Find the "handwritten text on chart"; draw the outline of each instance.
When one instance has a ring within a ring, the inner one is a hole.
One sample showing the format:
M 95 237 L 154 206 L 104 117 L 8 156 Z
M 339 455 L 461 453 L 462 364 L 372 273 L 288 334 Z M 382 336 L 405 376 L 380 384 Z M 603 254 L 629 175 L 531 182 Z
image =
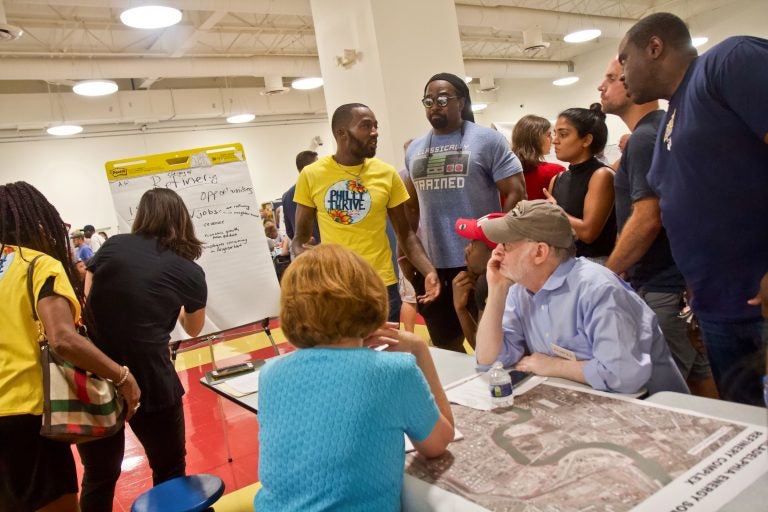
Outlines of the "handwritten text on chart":
M 222 215 L 245 216 L 259 217 L 259 213 L 250 207 L 251 205 L 240 203 L 235 204 L 211 206 L 200 208 L 194 208 L 190 213 L 193 219 L 202 219 L 208 217 L 214 217 Z M 216 222 L 215 220 L 211 220 L 211 222 Z
M 248 244 L 248 238 L 242 238 L 240 239 L 223 241 L 221 242 L 205 244 L 206 251 L 218 253 L 226 253 L 233 250 L 238 249 Z
M 154 188 L 167 188 L 175 190 L 180 190 L 196 186 L 218 184 L 218 175 L 204 173 L 200 175 L 193 175 L 187 171 L 178 171 L 176 172 L 168 173 L 164 176 L 160 175 L 156 175 L 152 176 L 152 183 Z
M 234 238 L 241 236 L 239 227 L 236 227 L 228 229 L 222 231 L 218 231 L 210 233 L 206 233 L 205 237 L 208 240 L 214 240 L 218 241 L 223 239 Z

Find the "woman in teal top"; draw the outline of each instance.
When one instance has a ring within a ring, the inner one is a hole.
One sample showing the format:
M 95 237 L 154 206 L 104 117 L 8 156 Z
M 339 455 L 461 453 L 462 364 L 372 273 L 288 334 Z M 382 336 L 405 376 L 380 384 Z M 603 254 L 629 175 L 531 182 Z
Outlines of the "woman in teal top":
M 431 458 L 442 454 L 453 437 L 453 417 L 426 344 L 415 334 L 398 331 L 394 325 L 386 325 L 388 299 L 384 283 L 371 266 L 351 250 L 325 243 L 295 259 L 282 278 L 281 325 L 288 340 L 301 350 L 283 358 L 268 362 L 261 372 L 259 386 L 260 457 L 259 475 L 262 486 L 254 501 L 258 512 L 332 510 L 399 510 L 404 464 L 404 433 L 410 437 L 419 453 Z M 369 346 L 387 345 L 383 351 L 370 350 Z

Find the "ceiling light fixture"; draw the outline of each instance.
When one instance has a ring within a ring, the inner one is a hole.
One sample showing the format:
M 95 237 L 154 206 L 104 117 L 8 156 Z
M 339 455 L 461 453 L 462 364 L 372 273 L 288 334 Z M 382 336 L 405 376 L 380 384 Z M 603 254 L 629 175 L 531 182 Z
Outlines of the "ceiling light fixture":
M 579 81 L 579 77 L 575 76 L 570 76 L 566 77 L 554 80 L 552 83 L 557 86 L 566 86 L 571 85 Z
M 50 127 L 46 130 L 48 134 L 58 136 L 65 136 L 77 134 L 83 132 L 83 127 L 79 125 L 61 124 L 63 125 L 59 125 Z
M 232 115 L 226 118 L 226 122 L 233 124 L 238 124 L 247 123 L 255 119 L 255 114 L 249 113 L 243 113 L 239 114 Z
M 485 110 L 488 106 L 488 104 L 486 103 L 474 103 L 471 105 L 471 109 L 473 112 L 477 112 Z
M 120 18 L 123 24 L 134 28 L 147 29 L 152 29 L 163 28 L 174 25 L 180 22 L 182 17 L 181 11 L 172 7 L 152 5 L 131 8 L 124 11 L 120 14 Z
M 117 83 L 111 80 L 86 80 L 76 83 L 73 87 L 73 92 L 82 96 L 103 96 L 115 93 L 118 89 Z
M 704 36 L 701 36 L 697 37 L 693 37 L 692 39 L 692 43 L 693 47 L 697 48 L 707 43 L 709 39 L 708 37 Z
M 577 43 L 586 42 L 598 38 L 601 34 L 601 30 L 597 29 L 588 29 L 584 30 L 581 30 L 570 33 L 564 36 L 564 41 L 570 43 Z
M 323 79 L 319 77 L 306 77 L 304 78 L 299 78 L 292 81 L 291 86 L 293 89 L 302 90 L 309 90 L 318 88 L 323 86 Z

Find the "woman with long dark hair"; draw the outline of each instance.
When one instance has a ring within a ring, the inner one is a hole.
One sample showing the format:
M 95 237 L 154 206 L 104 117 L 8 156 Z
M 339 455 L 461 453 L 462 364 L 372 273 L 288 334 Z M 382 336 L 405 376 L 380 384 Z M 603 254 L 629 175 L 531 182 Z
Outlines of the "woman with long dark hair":
M 550 152 L 552 141 L 551 123 L 545 118 L 534 115 L 525 115 L 516 123 L 512 133 L 512 140 L 511 149 L 521 162 L 523 168 L 528 200 L 545 199 L 544 190 L 548 188 L 551 179 L 565 169 L 562 165 L 552 162 L 546 162 L 543 157 Z
M 139 387 L 127 366 L 121 366 L 76 332 L 75 324 L 79 321 L 83 294 L 74 270 L 66 227 L 55 207 L 33 186 L 23 181 L 0 186 L 0 294 L 3 303 L 0 309 L 0 440 L 0 510 L 76 511 L 78 486 L 74 460 L 70 445 L 45 438 L 39 435 L 43 406 L 43 382 L 37 331 L 27 287 L 29 265 L 36 258 L 32 279 L 34 306 L 45 330 L 49 345 L 57 354 L 79 367 L 121 384 L 118 389 L 126 401 L 127 417 L 131 417 L 138 407 L 140 395 Z
M 546 194 L 549 201 L 562 207 L 566 212 L 577 237 L 576 246 L 577 254 L 603 264 L 614 247 L 617 233 L 614 203 L 613 170 L 596 157 L 604 150 L 607 140 L 607 128 L 604 115 L 598 102 L 588 108 L 570 108 L 560 113 L 556 123 L 554 143 L 557 158 L 570 164 L 566 171 L 554 177 Z
M 85 286 L 87 295 L 86 316 L 94 342 L 107 354 L 132 368 L 143 391 L 142 406 L 128 424 L 144 448 L 152 471 L 154 485 L 185 474 L 185 426 L 181 399 L 184 391 L 171 360 L 168 346 L 170 334 L 178 320 L 189 336 L 197 336 L 204 325 L 207 290 L 203 269 L 193 261 L 202 255 L 202 242 L 197 239 L 187 208 L 180 196 L 171 190 L 158 188 L 145 192 L 140 201 L 131 234 L 112 235 L 88 263 Z M 114 436 L 78 446 L 85 469 L 80 497 L 83 512 L 111 510 L 116 482 L 119 478 L 124 450 L 124 430 Z

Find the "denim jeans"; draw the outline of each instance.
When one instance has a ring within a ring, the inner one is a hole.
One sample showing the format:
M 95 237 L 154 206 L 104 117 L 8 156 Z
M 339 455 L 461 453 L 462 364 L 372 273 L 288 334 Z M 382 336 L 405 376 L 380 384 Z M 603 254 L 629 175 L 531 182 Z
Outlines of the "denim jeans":
M 707 350 L 714 379 L 721 399 L 753 405 L 764 405 L 761 379 L 766 370 L 766 360 L 765 355 L 766 343 L 764 339 L 765 321 L 761 319 L 742 321 L 707 321 L 700 318 L 699 323 Z
M 182 403 L 162 410 L 148 413 L 140 409 L 130 421 L 131 429 L 143 446 L 150 466 L 153 472 L 153 486 L 176 477 L 185 475 L 185 429 Z M 82 512 L 111 512 L 116 483 L 120 475 L 125 443 L 124 429 L 113 436 L 77 445 L 84 470 L 80 503 Z

